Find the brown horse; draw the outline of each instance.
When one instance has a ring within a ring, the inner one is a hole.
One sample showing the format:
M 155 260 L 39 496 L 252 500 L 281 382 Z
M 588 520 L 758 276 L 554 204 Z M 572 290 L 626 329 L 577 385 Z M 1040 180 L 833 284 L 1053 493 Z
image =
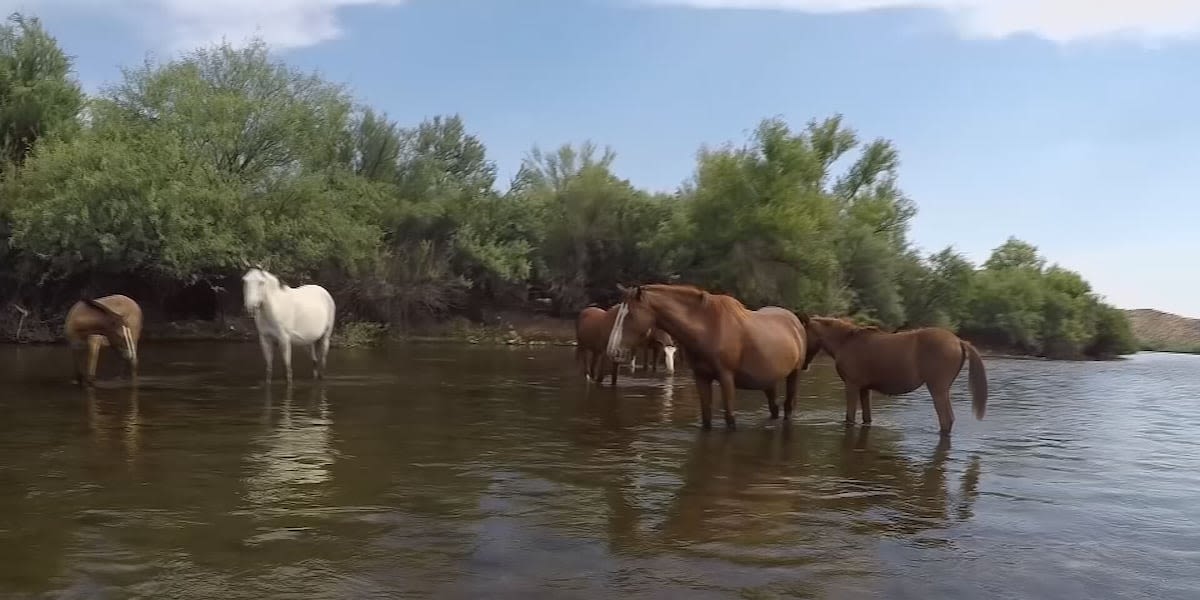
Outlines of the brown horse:
M 677 348 L 673 339 L 669 334 L 658 328 L 654 328 L 645 344 L 634 353 L 644 364 L 644 368 L 648 368 L 652 373 L 656 371 L 661 358 L 668 373 L 675 373 L 675 356 Z
M 594 306 L 589 306 L 581 311 L 576 320 L 576 333 L 577 339 L 576 360 L 581 363 L 586 377 L 590 381 L 602 382 L 604 374 L 602 368 L 611 366 L 612 385 L 616 386 L 618 364 L 605 356 L 605 349 L 611 328 L 616 319 L 616 308 L 611 308 L 607 311 Z
M 764 391 L 772 419 L 779 417 L 779 409 L 775 399 L 779 380 L 786 380 L 784 416 L 790 419 L 800 370 L 806 369 L 811 358 L 806 341 L 807 333 L 801 318 L 787 309 L 771 306 L 752 311 L 731 296 L 710 293 L 692 286 L 682 285 L 653 284 L 631 288 L 620 287 L 622 300 L 607 348 L 609 356 L 619 359 L 627 355 L 653 327 L 661 328 L 675 339 L 692 369 L 698 387 L 703 427 L 710 430 L 712 414 L 712 382 L 720 382 L 726 425 L 732 429 L 736 425 L 732 407 L 735 389 L 751 389 Z
M 142 312 L 138 304 L 127 296 L 117 294 L 97 299 L 84 299 L 74 304 L 68 312 L 65 321 L 65 335 L 73 351 L 77 383 L 90 385 L 94 382 L 99 352 L 102 346 L 117 348 L 128 363 L 131 379 L 137 376 L 137 345 L 142 329 Z
M 893 396 L 909 393 L 924 385 L 931 394 L 942 434 L 949 435 L 954 422 L 949 390 L 965 363 L 969 364 L 969 384 L 975 418 L 982 420 L 986 408 L 988 384 L 982 359 L 974 346 L 945 329 L 931 327 L 892 333 L 882 331 L 875 327 L 861 326 L 840 318 L 812 317 L 807 324 L 812 342 L 818 351 L 823 349 L 834 359 L 837 371 L 845 385 L 846 423 L 855 423 L 856 405 L 861 405 L 864 424 L 871 424 L 870 393 L 874 391 Z

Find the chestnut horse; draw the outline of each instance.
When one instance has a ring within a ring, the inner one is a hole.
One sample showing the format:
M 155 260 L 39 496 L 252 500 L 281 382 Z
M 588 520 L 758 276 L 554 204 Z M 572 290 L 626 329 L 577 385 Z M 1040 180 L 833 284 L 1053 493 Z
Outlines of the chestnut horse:
M 90 385 L 94 383 L 100 348 L 106 345 L 118 349 L 128 364 L 131 378 L 137 378 L 137 346 L 142 328 L 142 312 L 138 304 L 127 296 L 117 294 L 95 299 L 84 299 L 74 304 L 67 313 L 64 326 L 66 338 L 73 351 L 76 379 L 76 383 Z
M 589 381 L 602 382 L 605 370 L 610 368 L 612 385 L 616 386 L 617 374 L 620 363 L 629 362 L 633 369 L 633 359 L 613 360 L 606 355 L 606 348 L 610 334 L 618 314 L 618 307 L 614 306 L 606 310 L 593 306 L 589 306 L 581 311 L 576 321 L 577 346 L 576 351 L 576 361 L 582 363 L 586 375 Z M 638 349 L 650 349 L 655 340 L 652 336 L 644 335 L 639 337 Z M 673 360 L 669 360 L 669 366 L 673 371 Z
M 770 306 L 751 311 L 735 298 L 684 285 L 654 284 L 627 288 L 620 286 L 622 300 L 607 348 L 609 356 L 620 359 L 633 351 L 648 332 L 656 326 L 673 337 L 692 369 L 699 392 L 703 427 L 710 430 L 712 415 L 712 382 L 720 382 L 727 428 L 736 427 L 732 408 L 735 389 L 751 389 L 764 391 L 772 420 L 779 417 L 779 408 L 775 399 L 779 380 L 786 380 L 784 411 L 785 418 L 791 418 L 799 371 L 807 369 L 811 356 L 806 342 L 807 332 L 801 318 L 787 309 Z
M 591 305 L 582 310 L 576 320 L 576 335 L 577 339 L 576 360 L 581 363 L 588 381 L 602 382 L 603 377 L 602 368 L 611 365 L 612 386 L 616 385 L 618 363 L 606 359 L 604 351 L 611 328 L 616 319 L 616 307 L 605 310 Z
M 950 435 L 954 420 L 950 397 L 950 389 L 965 363 L 969 365 L 969 385 L 975 418 L 981 420 L 985 415 L 988 387 L 984 363 L 975 347 L 946 329 L 931 327 L 892 333 L 882 331 L 875 327 L 861 326 L 840 318 L 812 317 L 807 324 L 811 340 L 817 351 L 824 350 L 834 359 L 837 371 L 845 386 L 846 422 L 853 425 L 856 415 L 856 405 L 861 405 L 864 424 L 871 424 L 870 393 L 874 391 L 893 396 L 909 393 L 924 385 L 931 395 L 942 435 Z
M 654 328 L 645 344 L 635 355 L 641 357 L 646 366 L 652 373 L 656 372 L 660 357 L 664 363 L 667 373 L 675 373 L 675 356 L 677 349 L 674 341 L 669 334 L 658 328 Z

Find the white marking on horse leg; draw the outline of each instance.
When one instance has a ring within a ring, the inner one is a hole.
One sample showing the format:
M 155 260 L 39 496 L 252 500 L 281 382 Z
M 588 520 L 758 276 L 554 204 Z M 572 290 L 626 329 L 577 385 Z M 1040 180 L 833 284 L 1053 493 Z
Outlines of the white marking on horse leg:
M 667 373 L 674 373 L 675 369 L 674 364 L 674 357 L 677 350 L 676 346 L 666 346 L 663 348 L 664 354 L 664 359 L 666 366 Z

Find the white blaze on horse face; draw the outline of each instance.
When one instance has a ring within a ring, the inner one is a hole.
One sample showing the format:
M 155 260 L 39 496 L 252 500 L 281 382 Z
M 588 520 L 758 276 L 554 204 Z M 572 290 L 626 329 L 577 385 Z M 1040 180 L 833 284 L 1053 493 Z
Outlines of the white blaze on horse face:
M 674 358 L 677 348 L 674 346 L 666 346 L 663 348 L 664 354 L 664 359 L 668 373 L 674 373 L 675 370 L 674 365 Z
M 608 355 L 613 359 L 619 359 L 623 350 L 621 346 L 624 322 L 628 315 L 628 305 L 623 301 L 619 306 L 616 318 L 610 334 L 607 350 Z

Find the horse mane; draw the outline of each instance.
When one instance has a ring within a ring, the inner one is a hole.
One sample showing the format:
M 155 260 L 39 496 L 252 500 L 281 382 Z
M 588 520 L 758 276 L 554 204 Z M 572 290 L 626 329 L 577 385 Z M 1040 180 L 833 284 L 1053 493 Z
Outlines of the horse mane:
M 111 308 L 91 298 L 83 298 L 82 301 L 87 305 L 103 313 L 110 318 L 115 320 L 121 324 L 125 324 L 125 317 Z
M 749 311 L 743 303 L 731 295 L 710 292 L 697 286 L 689 284 L 649 284 L 641 287 L 649 290 L 693 294 L 701 306 L 714 312 L 728 312 L 737 315 L 741 315 Z
M 879 326 L 862 324 L 856 322 L 847 317 L 840 316 L 834 317 L 818 317 L 826 321 L 841 324 L 849 335 L 860 335 L 879 332 L 883 331 Z

